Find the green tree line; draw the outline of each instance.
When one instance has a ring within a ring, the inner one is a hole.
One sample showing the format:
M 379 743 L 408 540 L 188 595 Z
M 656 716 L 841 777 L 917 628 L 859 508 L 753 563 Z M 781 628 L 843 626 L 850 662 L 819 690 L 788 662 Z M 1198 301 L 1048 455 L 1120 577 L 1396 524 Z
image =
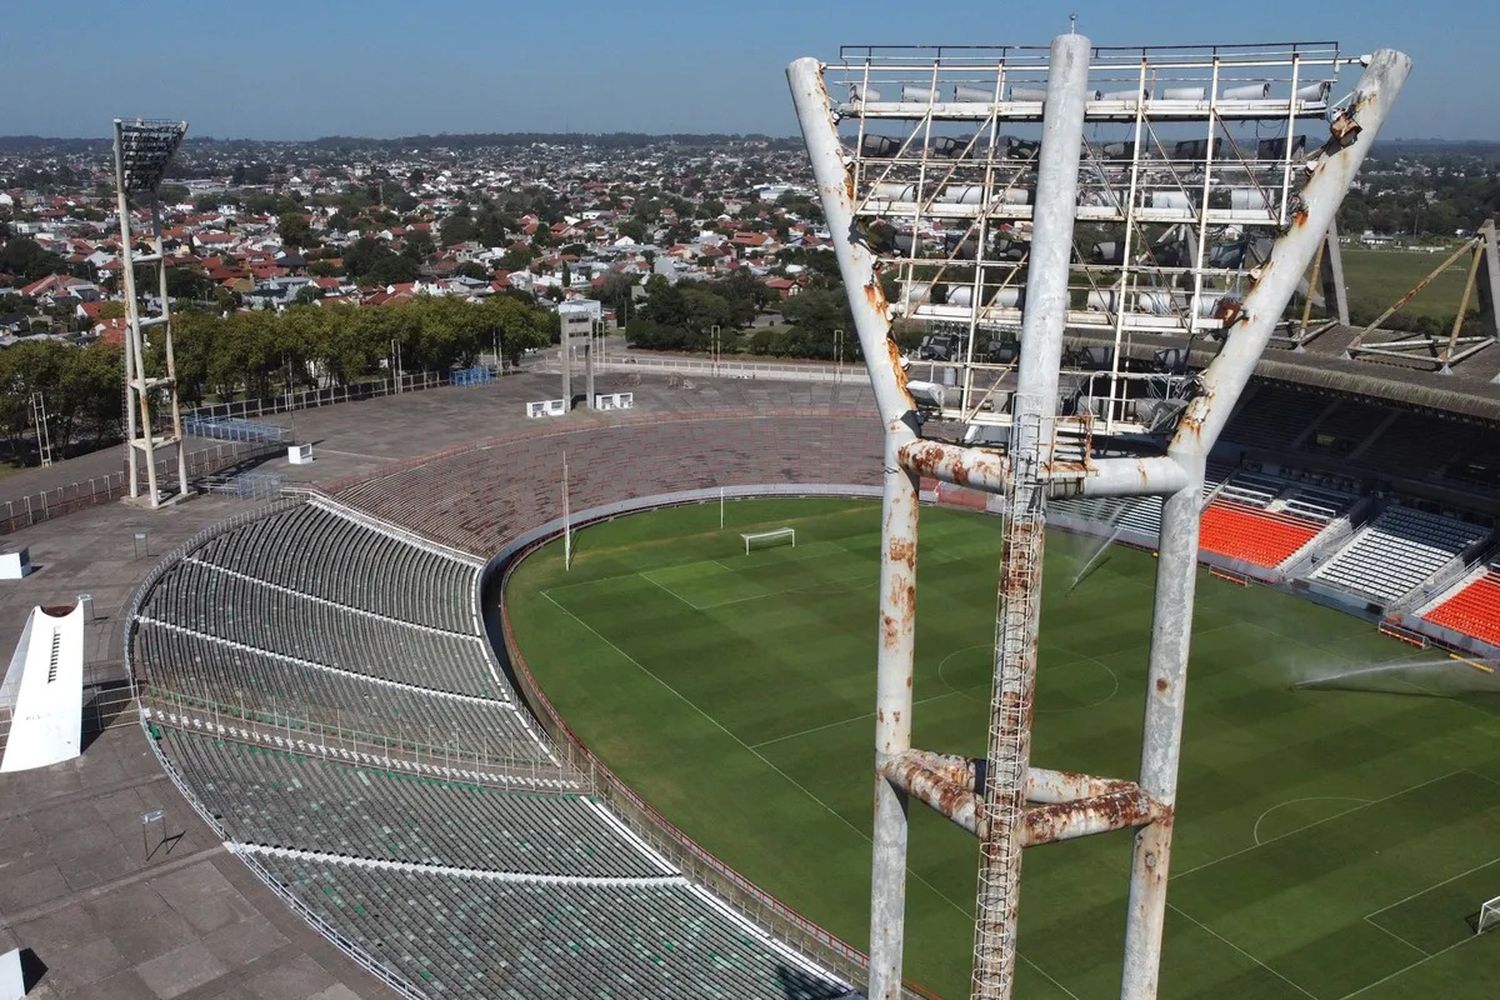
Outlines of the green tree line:
M 279 314 L 265 311 L 221 315 L 187 311 L 174 315 L 174 351 L 182 406 L 247 397 L 264 397 L 286 390 L 350 385 L 368 379 L 389 377 L 388 362 L 394 343 L 400 346 L 403 371 L 438 371 L 473 365 L 480 354 L 496 349 L 515 366 L 527 350 L 550 344 L 556 327 L 556 316 L 516 296 L 496 296 L 476 303 L 455 297 L 420 297 L 397 304 L 363 308 L 346 305 L 293 307 Z M 30 461 L 35 446 L 31 399 L 36 391 L 44 395 L 52 446 L 58 454 L 95 448 L 121 438 L 123 410 L 123 358 L 121 348 L 98 342 L 82 348 L 50 338 L 35 338 L 0 351 L 0 424 L 12 461 Z M 165 371 L 164 338 L 149 332 L 154 372 Z
M 282 390 L 347 385 L 384 373 L 394 344 L 399 346 L 404 371 L 438 371 L 473 365 L 480 354 L 497 348 L 514 366 L 526 351 L 550 344 L 557 321 L 554 315 L 518 297 L 500 294 L 477 302 L 450 296 L 421 296 L 399 303 L 375 307 L 296 305 L 278 314 L 267 311 L 239 312 L 223 316 L 204 313 L 181 313 L 174 317 L 174 342 L 180 396 L 185 406 L 240 397 L 263 397 Z

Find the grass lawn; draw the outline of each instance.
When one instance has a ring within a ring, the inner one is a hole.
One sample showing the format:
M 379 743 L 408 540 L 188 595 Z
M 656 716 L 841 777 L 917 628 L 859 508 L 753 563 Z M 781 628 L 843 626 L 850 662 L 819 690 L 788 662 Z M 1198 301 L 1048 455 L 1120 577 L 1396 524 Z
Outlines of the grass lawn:
M 1291 689 L 1301 673 L 1399 659 L 1410 654 L 1366 623 L 1267 589 L 1238 587 L 1203 575 L 1200 581 L 1161 995 L 1165 998 L 1494 998 L 1500 978 L 1500 933 L 1474 938 L 1467 922 L 1500 887 L 1500 726 L 1493 702 L 1372 692 Z M 575 564 L 564 574 L 559 543 L 546 546 L 515 572 L 506 595 L 517 637 L 543 688 L 580 735 L 632 785 L 708 849 L 803 913 L 861 948 L 867 941 L 879 505 L 866 501 L 822 499 L 732 502 L 722 532 L 715 503 L 636 515 L 586 529 L 575 538 Z M 1133 778 L 1137 767 L 1154 558 L 1117 547 L 1069 594 L 1068 585 L 1097 542 L 1056 532 L 1049 536 L 1033 760 L 1039 765 Z M 977 513 L 923 509 L 913 741 L 922 748 L 983 755 L 1001 521 Z M 1131 834 L 1124 832 L 1027 851 L 1021 922 L 1020 997 L 1117 997 Z M 977 850 L 971 838 L 928 809 L 912 806 L 906 974 L 947 997 L 966 997 Z M 798 543 L 745 553 L 738 532 L 795 526 Z
M 1343 263 L 1352 314 L 1368 313 L 1368 323 L 1441 263 L 1452 250 L 1430 253 L 1420 251 L 1351 249 L 1344 248 Z M 1430 316 L 1451 319 L 1457 310 L 1466 280 L 1470 259 L 1466 254 L 1454 263 L 1405 306 L 1398 315 L 1413 316 Z M 1470 305 L 1470 312 L 1478 311 L 1477 295 Z

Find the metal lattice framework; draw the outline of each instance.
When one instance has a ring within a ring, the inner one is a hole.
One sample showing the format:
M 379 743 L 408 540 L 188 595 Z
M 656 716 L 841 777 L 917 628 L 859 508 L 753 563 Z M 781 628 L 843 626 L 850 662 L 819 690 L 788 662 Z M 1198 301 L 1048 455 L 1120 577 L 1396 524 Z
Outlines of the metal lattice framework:
M 1121 993 L 1132 1000 L 1155 996 L 1165 909 L 1206 458 L 1332 226 L 1335 213 L 1409 71 L 1409 59 L 1393 50 L 1348 60 L 1334 43 L 1106 49 L 1072 33 L 1036 47 L 848 48 L 834 66 L 800 58 L 788 68 L 789 83 L 885 431 L 876 724 L 876 763 L 869 997 L 880 1000 L 901 996 L 908 799 L 916 798 L 977 835 L 980 847 L 972 994 L 985 999 L 1013 996 L 1023 849 L 1104 831 L 1136 828 Z M 1047 500 L 1053 495 L 1165 495 L 1139 776 L 1128 780 L 1038 768 L 1030 760 Z M 1008 518 L 1001 558 L 990 729 L 986 758 L 975 760 L 911 747 L 919 490 L 922 477 L 1001 495 Z M 1223 342 L 1203 372 L 1137 373 L 1123 362 L 1125 340 L 1181 331 Z M 912 381 L 891 327 L 897 317 L 949 324 L 961 346 L 926 382 Z M 1063 346 L 1069 328 L 1114 331 L 1114 350 L 1083 363 Z M 1349 97 L 1330 101 L 1339 70 L 1356 62 L 1365 70 Z M 949 444 L 926 432 L 929 423 L 960 426 L 963 441 L 999 440 L 1003 446 Z
M 1335 42 L 1235 46 L 1092 48 L 1083 100 L 1074 239 L 1066 304 L 1068 329 L 1112 335 L 1113 348 L 1069 358 L 1068 383 L 1105 434 L 1152 425 L 1159 409 L 1141 399 L 1181 399 L 1180 389 L 1128 370 L 1121 346 L 1160 332 L 1219 337 L 1236 321 L 1253 266 L 1263 263 L 1277 231 L 1288 224 L 1307 165 L 1309 133 L 1340 107 L 1329 98 L 1343 58 Z M 1030 269 L 1049 58 L 1046 47 L 942 47 L 846 46 L 824 76 L 850 148 L 853 212 L 884 273 L 900 279 L 892 313 L 958 334 L 962 351 L 932 378 L 945 386 L 943 415 L 968 422 L 1007 423 L 991 392 L 995 379 L 1014 368 Z
M 1345 348 L 1345 358 L 1367 357 L 1402 362 L 1451 374 L 1452 366 L 1480 352 L 1500 339 L 1500 254 L 1498 250 L 1495 220 L 1485 220 L 1474 235 L 1459 246 L 1430 272 L 1364 328 Z M 1441 274 L 1465 256 L 1469 258 L 1466 270 L 1466 279 L 1450 330 L 1446 336 L 1415 333 L 1392 333 L 1381 326 L 1420 294 Z M 1477 297 L 1479 306 L 1478 330 L 1470 335 L 1462 332 L 1470 304 Z
M 139 465 L 145 464 L 148 502 L 153 508 L 164 502 L 157 475 L 156 450 L 166 448 L 177 449 L 177 499 L 187 495 L 188 487 L 167 282 L 168 257 L 165 252 L 160 205 L 155 195 L 169 163 L 185 136 L 188 125 L 182 121 L 130 120 L 114 119 L 114 161 L 127 330 L 124 344 L 127 429 L 126 455 L 130 498 L 140 498 Z M 150 204 L 150 253 L 136 255 L 131 225 L 131 195 L 147 194 Z M 158 312 L 149 316 L 137 290 L 135 267 L 155 264 L 158 274 Z M 162 328 L 164 373 L 148 376 L 147 330 Z M 170 412 L 153 418 L 153 403 L 160 398 Z

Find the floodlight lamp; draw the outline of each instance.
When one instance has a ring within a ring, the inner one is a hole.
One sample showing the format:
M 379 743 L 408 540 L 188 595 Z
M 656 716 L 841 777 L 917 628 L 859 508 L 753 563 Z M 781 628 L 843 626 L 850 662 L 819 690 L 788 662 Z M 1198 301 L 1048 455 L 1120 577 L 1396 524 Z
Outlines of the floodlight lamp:
M 154 192 L 162 182 L 166 168 L 182 142 L 189 125 L 184 121 L 147 120 L 138 118 L 133 120 L 115 119 L 116 182 L 124 193 L 131 194 L 143 191 Z

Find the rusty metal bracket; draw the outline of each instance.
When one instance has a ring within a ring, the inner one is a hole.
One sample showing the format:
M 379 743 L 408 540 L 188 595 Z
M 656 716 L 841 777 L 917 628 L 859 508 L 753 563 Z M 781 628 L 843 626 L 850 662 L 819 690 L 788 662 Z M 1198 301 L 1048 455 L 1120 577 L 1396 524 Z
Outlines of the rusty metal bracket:
M 1149 824 L 1168 817 L 1172 811 L 1133 782 L 1078 773 L 1031 768 L 1027 772 L 1026 798 L 1029 804 L 1022 814 L 1022 847 L 1029 847 Z M 977 763 L 974 759 L 914 749 L 895 756 L 880 769 L 882 774 L 896 789 L 925 804 L 960 827 L 982 839 L 989 830 L 989 819 L 975 790 Z

